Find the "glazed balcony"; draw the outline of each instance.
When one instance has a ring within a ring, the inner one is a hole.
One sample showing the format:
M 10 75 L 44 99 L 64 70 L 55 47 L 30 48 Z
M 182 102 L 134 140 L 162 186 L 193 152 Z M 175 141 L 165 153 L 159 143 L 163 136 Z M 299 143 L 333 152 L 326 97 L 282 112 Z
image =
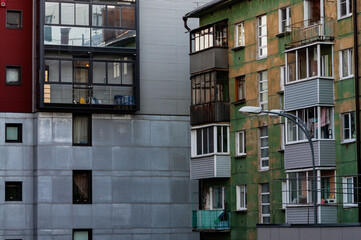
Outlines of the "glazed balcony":
M 211 69 L 227 69 L 228 67 L 228 48 L 226 47 L 213 47 L 191 54 L 190 57 L 190 73 L 192 74 L 202 72 Z
M 196 105 L 191 106 L 190 109 L 190 119 L 191 125 L 210 123 L 217 122 L 229 122 L 230 116 L 229 118 L 230 111 L 229 113 L 230 106 L 229 102 L 223 101 L 219 102 L 213 102 Z
M 222 210 L 193 210 L 192 215 L 192 225 L 193 231 L 204 232 L 202 231 L 215 232 L 227 232 L 231 231 L 230 228 L 230 214 L 229 210 L 225 210 L 221 209 Z

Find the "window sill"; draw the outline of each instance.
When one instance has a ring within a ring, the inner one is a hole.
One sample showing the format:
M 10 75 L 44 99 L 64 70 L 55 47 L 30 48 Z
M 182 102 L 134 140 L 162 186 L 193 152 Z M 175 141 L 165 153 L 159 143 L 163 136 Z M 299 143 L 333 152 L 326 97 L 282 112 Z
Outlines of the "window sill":
M 232 102 L 232 104 L 237 105 L 245 103 L 247 101 L 244 99 L 240 99 L 242 100 L 237 100 L 239 101 Z
M 285 150 L 284 149 L 281 149 L 277 150 L 277 152 L 284 153 Z
M 263 60 L 267 58 L 267 54 L 266 56 L 259 56 L 258 55 L 257 60 Z
M 259 169 L 259 172 L 264 172 L 269 171 L 269 168 L 265 168 L 263 169 Z
M 247 208 L 242 209 L 244 208 L 240 209 L 238 209 L 233 212 L 239 213 L 243 213 L 247 212 Z
M 280 38 L 291 34 L 291 32 L 290 31 L 286 31 L 284 32 L 283 32 L 276 34 L 277 35 L 275 36 Z
M 231 49 L 232 51 L 236 51 L 242 49 L 246 48 L 245 47 L 243 44 L 242 46 L 238 46 Z
M 283 95 L 284 94 L 284 90 L 281 90 L 277 92 L 278 94 Z
M 348 75 L 350 76 L 343 77 L 339 79 L 341 81 L 351 79 L 355 78 L 354 77 L 354 75 Z
M 348 19 L 346 18 L 352 17 L 352 13 L 349 13 L 349 14 L 339 17 L 338 16 L 338 20 L 339 20 Z
M 344 145 L 342 144 L 347 144 L 356 142 L 356 139 L 352 139 L 350 140 L 342 141 L 341 144 Z
M 236 159 L 245 158 L 246 158 L 247 154 L 245 153 L 246 154 L 236 155 L 235 157 Z
M 359 206 L 356 204 L 343 204 L 343 208 L 354 208 Z

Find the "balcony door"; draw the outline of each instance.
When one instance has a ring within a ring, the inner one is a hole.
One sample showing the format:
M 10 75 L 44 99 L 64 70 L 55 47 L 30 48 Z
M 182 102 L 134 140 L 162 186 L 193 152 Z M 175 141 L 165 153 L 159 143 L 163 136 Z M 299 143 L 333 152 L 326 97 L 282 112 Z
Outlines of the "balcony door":
M 91 90 L 89 86 L 89 61 L 78 60 L 80 61 L 74 61 L 74 80 L 75 84 L 73 86 L 73 99 L 74 103 L 83 104 L 89 104 L 91 100 Z
M 305 0 L 304 3 L 304 23 L 305 27 L 314 25 L 320 23 L 321 17 L 322 19 L 321 8 L 321 1 L 323 0 Z

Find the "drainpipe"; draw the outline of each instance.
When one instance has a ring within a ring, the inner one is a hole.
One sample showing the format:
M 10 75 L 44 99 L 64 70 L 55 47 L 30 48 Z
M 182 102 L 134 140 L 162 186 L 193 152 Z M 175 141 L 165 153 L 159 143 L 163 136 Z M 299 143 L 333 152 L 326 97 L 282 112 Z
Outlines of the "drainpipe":
M 358 68 L 359 64 L 358 49 L 358 37 L 357 14 L 357 0 L 353 0 L 353 4 L 352 2 L 353 8 L 353 21 L 354 43 L 354 68 L 355 88 L 355 92 L 356 122 L 356 132 L 357 158 L 357 172 L 358 174 L 357 183 L 358 188 L 361 186 L 361 169 L 360 146 L 360 114 L 359 91 L 359 73 Z M 358 189 L 358 217 L 360 223 L 361 221 L 361 191 Z

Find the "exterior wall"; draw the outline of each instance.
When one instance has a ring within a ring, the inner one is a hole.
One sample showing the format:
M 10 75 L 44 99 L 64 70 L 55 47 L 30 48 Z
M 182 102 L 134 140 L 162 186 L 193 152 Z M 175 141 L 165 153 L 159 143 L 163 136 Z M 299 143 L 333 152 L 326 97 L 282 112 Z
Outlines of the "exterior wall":
M 14 0 L 10 1 L 6 1 L 6 7 L 0 9 L 1 12 L 0 19 L 1 24 L 0 39 L 1 52 L 0 57 L 0 75 L 2 80 L 0 86 L 0 112 L 21 112 L 28 113 L 32 111 L 32 45 L 33 47 L 32 38 L 32 28 L 33 20 L 32 13 L 33 1 Z M 9 85 L 5 85 L 5 80 L 6 72 L 5 67 L 8 65 L 12 65 L 21 66 L 21 85 L 13 86 Z M 14 29 L 6 28 L 6 10 L 22 10 L 22 29 Z
M 33 135 L 33 114 L 11 113 L 0 113 L 0 239 L 14 239 L 33 240 L 34 228 L 33 207 L 35 202 L 34 195 L 34 165 L 33 150 L 34 146 Z M 5 201 L 5 181 L 22 181 L 22 202 L 17 201 L 13 202 Z M 5 143 L 5 123 L 22 123 L 22 143 Z
M 106 239 L 110 238 L 125 239 L 138 239 L 147 237 L 147 239 L 197 239 L 197 235 L 191 232 L 191 215 L 189 169 L 188 161 L 189 157 L 189 117 L 158 116 L 104 115 L 92 115 L 92 147 L 78 147 L 72 146 L 72 114 L 63 113 L 39 113 L 37 124 L 37 164 L 38 188 L 36 192 L 38 203 L 37 217 L 38 221 L 37 232 L 39 240 L 57 237 L 57 239 L 70 239 L 73 228 L 93 228 L 93 239 Z M 92 204 L 81 205 L 72 203 L 72 170 L 92 170 Z

